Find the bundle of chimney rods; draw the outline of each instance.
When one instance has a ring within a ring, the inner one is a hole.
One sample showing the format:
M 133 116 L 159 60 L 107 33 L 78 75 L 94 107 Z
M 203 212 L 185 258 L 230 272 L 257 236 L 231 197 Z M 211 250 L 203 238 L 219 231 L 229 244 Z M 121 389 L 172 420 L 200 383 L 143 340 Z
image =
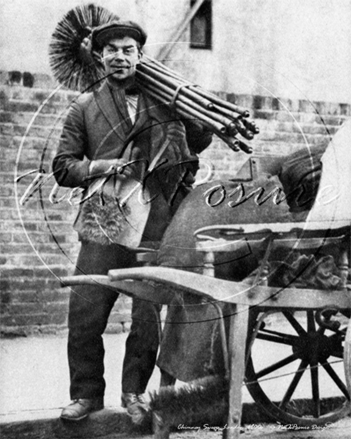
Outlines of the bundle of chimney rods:
M 248 110 L 233 103 L 223 100 L 216 95 L 186 80 L 163 64 L 152 58 L 144 55 L 142 61 L 138 66 L 136 77 L 137 82 L 145 91 L 149 95 L 161 103 L 173 107 L 174 110 L 180 117 L 197 121 L 204 125 L 207 129 L 213 132 L 231 148 L 235 151 L 243 151 L 247 153 L 251 153 L 253 149 L 240 140 L 236 138 L 238 134 L 250 141 L 259 131 L 258 127 L 249 119 L 249 114 Z
M 250 120 L 248 110 L 225 100 L 201 87 L 190 82 L 156 59 L 144 55 L 137 69 L 136 76 L 138 84 L 143 87 L 144 91 L 160 103 L 170 106 L 179 117 L 199 122 L 206 128 L 214 133 L 236 151 L 252 152 L 252 148 L 246 145 L 238 136 L 250 141 L 259 131 L 254 122 Z M 58 82 L 72 90 L 88 91 L 95 90 L 99 85 L 101 80 L 106 77 L 103 64 L 98 53 L 92 52 L 91 43 L 91 31 L 97 26 L 115 19 L 115 15 L 106 9 L 92 4 L 76 7 L 68 12 L 57 25 L 52 37 L 49 49 L 50 65 Z

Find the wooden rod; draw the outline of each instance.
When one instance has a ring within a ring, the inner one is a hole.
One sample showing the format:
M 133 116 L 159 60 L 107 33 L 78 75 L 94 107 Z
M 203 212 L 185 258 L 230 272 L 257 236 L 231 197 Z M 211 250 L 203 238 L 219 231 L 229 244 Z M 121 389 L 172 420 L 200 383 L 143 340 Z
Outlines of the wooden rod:
M 150 76 L 175 89 L 180 85 L 184 85 L 175 82 L 165 75 L 153 69 L 148 66 L 140 64 L 140 70 L 150 74 Z M 188 88 L 184 88 L 180 91 L 189 98 L 194 100 L 206 108 L 211 109 L 213 105 L 208 99 L 205 99 L 195 92 Z
M 213 103 L 226 108 L 240 114 L 241 115 L 245 117 L 249 117 L 249 114 L 248 110 L 242 107 L 236 105 L 227 101 L 221 99 L 217 96 L 197 86 L 192 86 L 194 87 L 190 87 L 192 91 L 196 91 L 199 95 L 203 96 L 203 97 L 213 101 Z
M 144 65 L 145 64 L 149 65 L 151 67 L 156 69 L 165 74 L 170 76 L 179 81 L 184 83 L 191 84 L 189 81 L 182 77 L 176 72 L 167 67 L 167 66 L 152 58 L 144 55 L 141 63 Z M 146 61 L 143 60 L 145 59 Z
M 219 132 L 215 132 L 215 134 L 229 146 L 232 150 L 236 152 L 240 151 L 239 143 L 237 139 L 233 137 L 231 137 L 227 135 L 223 135 L 223 134 Z
M 206 116 L 213 119 L 218 122 L 222 124 L 226 127 L 228 131 L 232 133 L 235 128 L 235 125 L 232 120 L 215 112 L 205 109 L 200 105 L 185 96 L 180 92 L 175 102 L 176 107 L 179 100 L 188 106 L 193 108 Z M 157 81 L 143 73 L 144 72 L 139 72 L 140 76 L 145 79 L 145 83 L 150 83 L 157 87 L 165 91 L 169 94 L 170 100 L 171 102 L 173 90 L 164 85 L 161 86 Z
M 215 121 L 201 112 L 185 104 L 184 102 L 177 100 L 175 104 L 176 110 L 177 112 L 180 111 L 184 114 L 184 112 L 188 115 L 196 119 L 205 123 L 213 129 L 211 130 L 215 130 L 223 134 L 227 132 L 226 126 L 219 122 Z M 158 87 L 151 83 L 149 84 L 142 84 L 146 91 L 151 91 L 154 97 L 158 100 L 157 94 L 159 91 Z M 162 90 L 163 94 L 163 103 L 170 105 L 168 100 L 168 103 L 166 98 L 167 94 Z

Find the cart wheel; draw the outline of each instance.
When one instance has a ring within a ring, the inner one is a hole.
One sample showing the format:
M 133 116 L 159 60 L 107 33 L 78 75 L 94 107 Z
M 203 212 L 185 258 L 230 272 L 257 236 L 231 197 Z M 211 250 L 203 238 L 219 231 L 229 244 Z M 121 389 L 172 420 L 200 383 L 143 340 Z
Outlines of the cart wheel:
M 298 312 L 270 312 L 261 314 L 257 319 L 251 342 L 251 356 L 248 360 L 246 372 L 246 385 L 251 395 L 260 407 L 277 422 L 304 427 L 326 425 L 346 416 L 350 411 L 350 396 L 345 381 L 343 361 L 343 349 L 348 318 L 336 310 L 319 312 L 312 311 Z

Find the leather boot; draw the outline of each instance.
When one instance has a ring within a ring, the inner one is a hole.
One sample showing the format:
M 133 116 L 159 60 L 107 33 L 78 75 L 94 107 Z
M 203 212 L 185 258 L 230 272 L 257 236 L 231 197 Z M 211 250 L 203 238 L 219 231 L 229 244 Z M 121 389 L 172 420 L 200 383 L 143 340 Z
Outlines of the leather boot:
M 65 420 L 77 422 L 82 420 L 86 418 L 89 413 L 103 409 L 104 405 L 102 399 L 86 399 L 80 398 L 82 399 L 74 399 L 71 404 L 64 408 L 62 412 L 60 417 Z
M 127 393 L 122 393 L 122 407 L 127 409 L 128 415 L 132 418 L 132 422 L 138 425 L 142 423 L 145 417 L 145 416 L 149 409 L 149 405 L 145 400 L 143 394 Z

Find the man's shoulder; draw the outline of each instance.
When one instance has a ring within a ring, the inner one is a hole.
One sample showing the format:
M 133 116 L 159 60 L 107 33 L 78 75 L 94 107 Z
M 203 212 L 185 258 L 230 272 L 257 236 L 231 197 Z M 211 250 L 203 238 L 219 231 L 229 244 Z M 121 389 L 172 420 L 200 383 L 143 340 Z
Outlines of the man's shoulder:
M 81 117 L 85 114 L 91 113 L 92 111 L 94 112 L 95 105 L 93 104 L 95 103 L 94 92 L 84 92 L 78 96 L 71 102 L 69 110 L 69 114 L 74 115 L 81 115 Z
M 170 120 L 174 120 L 174 113 L 171 109 L 169 105 L 160 102 L 146 93 L 147 92 L 142 91 L 143 99 L 144 97 L 145 104 L 148 109 L 149 114 L 150 114 L 150 112 L 153 117 L 162 121 Z

